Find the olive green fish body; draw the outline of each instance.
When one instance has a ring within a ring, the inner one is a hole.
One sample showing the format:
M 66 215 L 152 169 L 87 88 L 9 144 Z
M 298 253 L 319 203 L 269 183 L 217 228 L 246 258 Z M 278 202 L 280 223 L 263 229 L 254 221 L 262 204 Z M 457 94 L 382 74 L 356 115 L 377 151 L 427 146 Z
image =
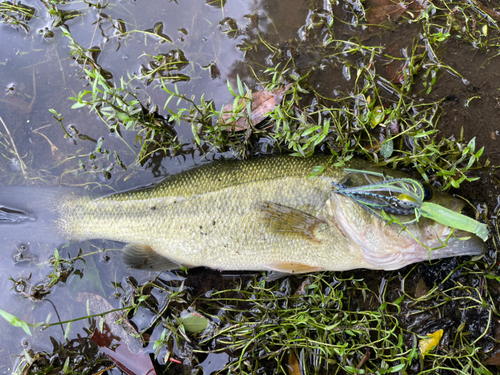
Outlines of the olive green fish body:
M 61 235 L 71 240 L 106 239 L 133 244 L 124 248 L 129 264 L 140 268 L 159 269 L 153 262 L 163 257 L 167 261 L 165 268 L 173 268 L 169 264 L 188 267 L 203 266 L 224 270 L 269 270 L 298 273 L 319 270 L 346 270 L 356 268 L 393 269 L 429 258 L 429 247 L 439 247 L 448 237 L 450 229 L 427 220 L 409 227 L 406 231 L 394 224 L 388 225 L 344 196 L 332 193 L 334 184 L 347 178 L 343 168 L 327 167 L 319 177 L 309 177 L 314 166 L 326 164 L 330 158 L 318 156 L 306 159 L 289 157 L 264 158 L 252 160 L 212 163 L 169 177 L 154 187 L 143 188 L 99 198 L 77 197 L 72 193 L 63 197 L 53 205 L 57 215 L 56 225 Z M 484 250 L 484 246 L 473 239 L 459 242 L 453 238 L 444 248 L 431 253 L 433 258 L 456 255 L 476 254 Z M 354 161 L 348 166 L 352 168 L 372 168 L 364 162 Z M 387 173 L 399 176 L 398 172 L 391 171 Z

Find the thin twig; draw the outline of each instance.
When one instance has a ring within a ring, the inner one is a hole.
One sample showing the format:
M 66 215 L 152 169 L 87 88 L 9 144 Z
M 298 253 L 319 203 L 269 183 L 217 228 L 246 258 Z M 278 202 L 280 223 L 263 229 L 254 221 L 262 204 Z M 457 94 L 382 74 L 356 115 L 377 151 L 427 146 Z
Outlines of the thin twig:
M 17 150 L 17 148 L 11 135 L 10 132 L 7 127 L 2 118 L 0 116 L 0 121 L 3 125 L 10 139 L 12 146 L 17 157 L 19 161 L 22 172 L 24 177 L 27 178 L 27 175 L 24 167 L 24 163 Z
M 100 375 L 107 371 L 116 367 L 116 364 L 113 364 L 113 365 L 106 368 L 96 373 L 95 375 Z
M 365 354 L 357 366 L 356 369 L 359 370 L 370 357 L 371 353 L 370 349 L 368 348 Z
M 29 106 L 30 110 L 29 109 L 30 113 L 32 109 L 35 101 L 36 99 L 36 82 L 34 66 L 33 64 L 32 68 L 33 86 L 33 97 L 31 101 Z

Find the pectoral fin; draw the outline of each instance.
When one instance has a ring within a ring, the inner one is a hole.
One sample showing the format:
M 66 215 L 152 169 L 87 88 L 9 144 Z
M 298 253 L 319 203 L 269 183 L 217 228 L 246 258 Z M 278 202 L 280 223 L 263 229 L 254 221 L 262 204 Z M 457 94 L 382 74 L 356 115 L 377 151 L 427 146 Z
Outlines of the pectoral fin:
M 302 264 L 298 263 L 284 262 L 275 262 L 266 267 L 272 271 L 266 278 L 267 281 L 273 281 L 278 279 L 282 277 L 288 276 L 292 274 L 299 274 L 317 272 L 324 271 L 324 268 L 307 265 Z
M 180 269 L 180 265 L 156 253 L 151 246 L 140 244 L 133 244 L 128 244 L 123 248 L 121 256 L 123 261 L 126 266 L 137 269 L 153 271 L 164 271 Z
M 271 202 L 264 202 L 257 207 L 262 212 L 263 218 L 267 223 L 272 231 L 284 235 L 301 236 L 311 241 L 319 243 L 321 241 L 315 237 L 315 230 L 327 225 L 326 223 L 316 217 L 299 210 Z

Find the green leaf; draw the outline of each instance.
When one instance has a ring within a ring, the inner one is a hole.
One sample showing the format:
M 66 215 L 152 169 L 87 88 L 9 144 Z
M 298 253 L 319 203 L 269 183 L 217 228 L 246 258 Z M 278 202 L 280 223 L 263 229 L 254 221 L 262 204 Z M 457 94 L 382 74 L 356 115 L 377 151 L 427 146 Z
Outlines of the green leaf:
M 68 356 L 65 361 L 64 365 L 63 366 L 62 372 L 63 374 L 67 374 L 70 372 L 68 372 L 70 360 L 70 357 Z
M 500 277 L 490 274 L 485 274 L 484 277 L 488 279 L 491 279 L 496 280 L 500 282 Z
M 476 153 L 475 157 L 478 159 L 480 158 L 484 151 L 484 146 Z
M 242 83 L 240 79 L 239 75 L 237 75 L 237 83 L 239 95 L 242 97 L 245 95 L 245 91 L 244 91 Z
M 330 119 L 328 119 L 324 122 L 323 129 L 323 135 L 327 136 L 329 132 L 330 128 Z
M 352 373 L 359 373 L 358 369 L 354 368 L 356 367 L 350 366 L 345 366 L 344 369 L 349 372 Z
M 229 80 L 227 80 L 227 86 L 229 91 L 233 96 L 237 96 L 233 89 Z
M 76 102 L 78 103 L 73 104 L 71 108 L 73 109 L 82 108 L 80 107 L 84 107 L 88 104 L 86 103 L 82 103 Z
M 197 333 L 198 332 L 203 332 L 207 327 L 209 323 L 208 319 L 204 317 L 200 314 L 196 312 L 188 313 L 180 316 L 180 320 L 184 327 L 187 332 Z
M 388 369 L 388 372 L 398 372 L 404 368 L 405 366 L 404 362 L 403 364 L 398 364 L 400 365 L 393 366 Z
M 404 295 L 400 296 L 396 301 L 394 301 L 395 306 L 396 305 L 400 304 L 403 300 L 404 300 L 405 296 Z
M 314 132 L 322 128 L 322 127 L 318 125 L 319 126 L 314 126 L 306 130 L 302 133 L 302 136 L 305 137 Z
M 124 113 L 118 112 L 117 115 L 118 118 L 123 121 L 132 121 L 132 120 L 129 116 Z
M 370 121 L 372 125 L 372 128 L 376 127 L 380 122 L 382 122 L 385 116 L 384 110 L 383 107 L 379 106 L 376 106 L 371 113 L 371 116 Z
M 475 139 L 476 141 L 475 137 L 471 139 L 467 145 L 466 149 L 470 149 L 471 153 L 474 153 L 475 149 Z
M 28 323 L 5 311 L 0 309 L 0 316 L 1 316 L 10 324 L 14 326 L 23 328 L 24 331 L 31 336 L 32 335 L 30 329 L 28 325 Z

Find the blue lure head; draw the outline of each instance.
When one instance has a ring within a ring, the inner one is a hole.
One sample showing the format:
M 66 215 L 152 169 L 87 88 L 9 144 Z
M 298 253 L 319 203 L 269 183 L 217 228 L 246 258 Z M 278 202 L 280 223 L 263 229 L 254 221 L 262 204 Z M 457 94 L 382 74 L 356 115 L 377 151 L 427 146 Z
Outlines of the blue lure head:
M 406 216 L 412 216 L 411 220 L 403 222 L 403 224 L 410 224 L 418 221 L 421 215 L 421 208 L 424 200 L 426 199 L 426 190 L 420 182 L 409 178 L 388 178 L 384 175 L 380 173 L 367 171 L 346 169 L 346 172 L 353 173 L 360 173 L 384 178 L 384 180 L 360 186 L 352 187 L 348 187 L 342 184 L 334 183 L 336 188 L 335 193 L 346 195 L 360 205 L 385 221 L 392 220 L 385 214 L 392 214 Z

